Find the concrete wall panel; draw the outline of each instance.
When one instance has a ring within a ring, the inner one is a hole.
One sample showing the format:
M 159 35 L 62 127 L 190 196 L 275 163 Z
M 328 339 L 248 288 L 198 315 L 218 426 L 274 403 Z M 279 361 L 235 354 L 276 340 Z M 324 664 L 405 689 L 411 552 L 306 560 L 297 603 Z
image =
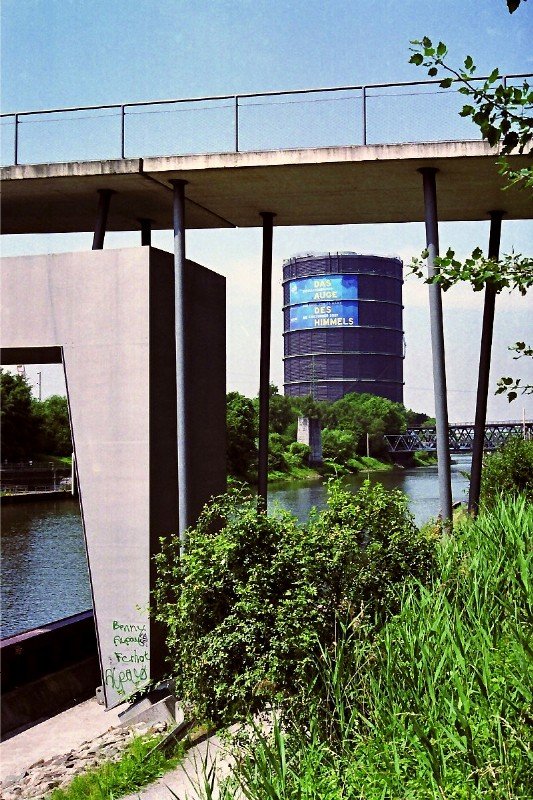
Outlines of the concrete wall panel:
M 4 358 L 6 348 L 61 347 L 65 370 L 104 689 L 108 707 L 118 703 L 162 670 L 161 634 L 147 616 L 154 576 L 153 556 L 162 535 L 175 535 L 178 529 L 174 293 L 173 256 L 147 247 L 141 248 L 3 259 L 1 276 L 4 310 L 2 323 Z M 190 276 L 187 311 L 192 319 L 205 318 L 205 340 L 218 343 L 209 364 L 215 379 L 209 392 L 201 381 L 191 381 L 187 403 L 191 413 L 195 459 L 193 491 L 198 510 L 213 492 L 223 490 L 225 483 L 225 427 L 220 412 L 225 402 L 225 280 L 202 268 L 188 264 Z M 187 347 L 194 372 L 208 365 L 199 362 L 200 351 L 192 327 Z M 217 314 L 212 313 L 213 298 L 220 304 Z M 197 269 L 202 291 L 195 291 Z M 207 439 L 211 449 L 201 451 Z

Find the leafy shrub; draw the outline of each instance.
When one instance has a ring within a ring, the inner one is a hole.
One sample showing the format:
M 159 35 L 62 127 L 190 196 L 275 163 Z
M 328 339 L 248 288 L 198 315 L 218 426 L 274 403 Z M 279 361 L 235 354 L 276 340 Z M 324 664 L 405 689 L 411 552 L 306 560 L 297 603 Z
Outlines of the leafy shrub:
M 487 507 L 491 507 L 501 495 L 516 495 L 523 492 L 529 500 L 533 500 L 533 441 L 529 441 L 518 438 L 512 438 L 501 449 L 485 456 L 482 473 L 481 494 L 481 500 Z
M 345 463 L 347 460 L 355 455 L 357 442 L 355 435 L 350 430 L 327 429 L 322 430 L 322 449 L 324 459 L 329 459 L 336 462 Z
M 156 617 L 165 624 L 171 667 L 178 694 L 198 716 L 225 723 L 261 710 L 268 701 L 297 703 L 297 697 L 303 694 L 317 647 L 327 647 L 335 640 L 336 618 L 358 615 L 362 604 L 373 614 L 385 615 L 395 604 L 393 586 L 412 574 L 423 580 L 428 576 L 432 562 L 432 545 L 418 534 L 401 493 L 366 484 L 356 496 L 333 482 L 329 488 L 328 509 L 316 513 L 308 527 L 301 527 L 289 513 L 283 511 L 271 516 L 257 512 L 255 498 L 245 495 L 241 488 L 224 495 L 205 508 L 195 528 L 190 531 L 186 554 L 180 560 L 178 540 L 165 540 L 157 558 Z
M 271 472 L 275 471 L 284 472 L 287 470 L 288 466 L 285 456 L 285 444 L 281 435 L 277 433 L 269 433 L 268 454 L 268 471 Z
M 308 466 L 311 449 L 308 444 L 294 441 L 289 446 L 285 454 L 285 458 L 291 467 L 295 467 Z
M 436 578 L 429 587 L 406 585 L 400 612 L 369 637 L 353 626 L 339 634 L 333 646 L 321 652 L 316 665 L 317 679 L 308 686 L 306 725 L 275 722 L 271 734 L 256 730 L 243 752 L 221 798 L 335 800 L 350 798 L 427 800 L 437 798 L 452 800 L 524 800 L 531 797 L 532 774 L 531 759 L 531 567 L 533 563 L 533 510 L 524 497 L 501 501 L 474 520 L 468 518 L 437 546 Z
M 406 496 L 399 490 L 386 490 L 382 484 L 365 481 L 356 495 L 337 481 L 331 481 L 328 488 L 328 501 L 326 509 L 313 515 L 309 525 L 310 531 L 328 544 L 327 558 L 331 559 L 330 569 L 335 576 L 338 594 L 338 608 L 342 609 L 346 599 L 357 611 L 362 604 L 371 617 L 397 610 L 398 590 L 408 577 L 414 576 L 423 581 L 428 580 L 432 572 L 434 557 L 434 541 L 418 530 L 408 509 Z
M 227 465 L 229 474 L 245 479 L 256 464 L 257 456 L 256 436 L 257 420 L 253 401 L 236 392 L 230 392 L 227 396 Z

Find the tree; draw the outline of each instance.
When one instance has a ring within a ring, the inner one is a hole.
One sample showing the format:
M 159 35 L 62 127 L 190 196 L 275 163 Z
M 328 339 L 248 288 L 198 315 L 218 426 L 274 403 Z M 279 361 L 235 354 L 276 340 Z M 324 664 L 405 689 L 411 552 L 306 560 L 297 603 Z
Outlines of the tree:
M 39 451 L 47 454 L 61 456 L 70 456 L 73 450 L 70 428 L 68 405 L 66 397 L 57 395 L 53 395 L 42 402 L 37 402 L 35 408 L 35 414 L 39 423 Z
M 366 434 L 370 435 L 373 455 L 377 455 L 388 451 L 382 437 L 386 434 L 396 434 L 405 431 L 407 424 L 407 417 L 405 408 L 400 404 L 379 396 L 366 393 L 349 393 L 323 410 L 323 418 L 325 426 L 330 430 L 337 429 L 351 432 L 354 436 L 355 448 L 359 454 L 364 454 L 366 450 Z
M 32 457 L 38 452 L 37 443 L 38 421 L 35 414 L 32 400 L 31 389 L 25 377 L 19 375 L 15 376 L 0 369 L 1 436 L 2 460 L 15 461 Z
M 291 423 L 296 421 L 297 415 L 292 405 L 290 396 L 280 395 L 276 386 L 271 383 L 270 386 L 269 412 L 269 428 L 271 433 L 283 435 Z
M 348 459 L 355 458 L 357 442 L 354 434 L 348 430 L 331 429 L 325 428 L 322 433 L 322 447 L 323 457 L 340 464 L 345 464 Z
M 227 394 L 227 467 L 230 474 L 246 479 L 250 471 L 256 467 L 257 457 L 257 417 L 253 401 L 234 391 Z

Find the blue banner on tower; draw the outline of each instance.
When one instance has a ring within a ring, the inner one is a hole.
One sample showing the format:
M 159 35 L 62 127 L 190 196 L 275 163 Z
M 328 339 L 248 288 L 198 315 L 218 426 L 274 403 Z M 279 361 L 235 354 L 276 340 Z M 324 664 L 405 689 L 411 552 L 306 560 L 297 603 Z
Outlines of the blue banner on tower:
M 289 330 L 296 330 L 332 327 L 352 327 L 358 325 L 358 275 L 330 275 L 292 280 L 289 284 L 290 306 Z

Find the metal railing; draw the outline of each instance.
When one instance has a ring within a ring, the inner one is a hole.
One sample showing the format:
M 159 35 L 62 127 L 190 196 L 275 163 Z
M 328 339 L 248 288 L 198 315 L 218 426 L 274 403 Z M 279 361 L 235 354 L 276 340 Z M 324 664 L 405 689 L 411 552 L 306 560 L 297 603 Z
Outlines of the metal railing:
M 120 125 L 118 148 L 121 158 L 133 157 L 127 139 L 127 120 L 131 120 L 134 114 L 163 113 L 163 107 L 195 105 L 194 111 L 221 108 L 231 109 L 231 130 L 232 146 L 215 152 L 232 152 L 285 149 L 284 147 L 243 147 L 243 114 L 249 113 L 253 107 L 274 105 L 274 98 L 288 98 L 283 105 L 333 101 L 350 101 L 353 109 L 345 125 L 347 136 L 352 132 L 351 141 L 344 144 L 378 144 L 379 135 L 369 135 L 370 107 L 373 100 L 389 97 L 422 97 L 428 95 L 427 88 L 438 87 L 440 79 L 432 80 L 272 91 L 255 93 L 230 94 L 187 98 L 178 98 L 57 108 L 1 113 L 2 125 L 10 124 L 13 128 L 13 165 L 21 164 L 21 126 L 30 123 L 43 122 L 42 116 L 61 115 L 56 121 L 66 121 L 79 112 L 115 112 L 104 117 L 118 117 Z M 531 77 L 531 73 L 505 75 L 501 78 L 504 84 Z M 445 89 L 430 94 L 454 95 L 453 90 Z M 398 120 L 398 115 L 396 111 L 390 120 L 395 131 Z M 427 141 L 427 138 L 421 137 L 407 141 Z M 478 77 L 475 82 L 485 81 L 487 77 Z M 175 155 L 183 152 L 179 148 L 171 154 Z M 392 95 L 384 90 L 397 90 Z M 452 139 L 465 139 L 463 134 Z M 416 88 L 414 92 L 405 92 L 412 87 Z M 101 116 L 94 114 L 83 119 Z M 161 107 L 155 113 L 152 107 Z M 197 150 L 193 152 L 207 152 L 204 150 Z M 342 93 L 349 96 L 338 97 Z M 429 124 L 436 123 L 433 118 Z M 202 126 L 196 126 L 198 132 Z M 226 137 L 229 131 L 224 130 Z M 328 146 L 335 146 L 333 142 Z M 297 125 L 296 130 L 301 132 Z

